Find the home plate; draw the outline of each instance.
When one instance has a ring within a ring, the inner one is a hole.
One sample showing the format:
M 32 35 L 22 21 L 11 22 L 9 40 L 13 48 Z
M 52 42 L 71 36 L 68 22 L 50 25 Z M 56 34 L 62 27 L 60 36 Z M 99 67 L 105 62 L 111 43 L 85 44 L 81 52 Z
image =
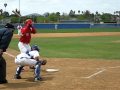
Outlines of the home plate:
M 59 69 L 46 69 L 47 72 L 55 72 L 59 71 Z

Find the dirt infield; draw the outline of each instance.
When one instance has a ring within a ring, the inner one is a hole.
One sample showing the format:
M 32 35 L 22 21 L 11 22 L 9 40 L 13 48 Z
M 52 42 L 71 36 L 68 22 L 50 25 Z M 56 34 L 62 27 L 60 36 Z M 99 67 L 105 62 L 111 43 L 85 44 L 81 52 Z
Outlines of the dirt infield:
M 15 56 L 20 52 L 18 52 L 14 50 L 8 49 L 7 53 L 11 54 L 13 56 L 7 55 L 9 54 L 4 54 L 5 59 L 6 57 L 7 63 L 7 78 L 9 82 L 9 83 L 4 85 L 0 85 L 0 90 L 120 90 L 120 85 L 119 87 L 120 81 L 120 61 L 118 60 L 99 60 L 93 59 L 95 60 L 85 59 L 79 59 L 73 58 L 75 59 L 67 58 L 46 58 L 48 61 L 47 65 L 43 67 L 42 68 L 41 74 L 43 78 L 43 81 L 37 82 L 33 82 L 33 71 L 27 68 L 25 72 L 23 72 L 22 77 L 24 79 L 18 80 L 14 80 L 13 77 L 15 73 L 16 66 L 14 63 L 14 56 Z M 64 35 L 68 37 L 74 36 L 76 34 L 72 34 L 71 32 L 71 35 L 66 33 L 66 35 L 62 33 L 61 36 L 59 35 L 61 34 L 45 34 L 45 36 L 42 34 L 36 35 L 38 37 L 59 37 L 63 37 Z M 55 68 L 59 69 L 59 71 L 54 73 L 51 73 L 45 72 L 45 68 L 46 70 L 48 68 Z M 109 33 L 105 32 L 104 35 L 120 35 L 120 33 Z M 81 36 L 85 35 L 92 36 L 92 33 L 81 33 L 81 35 Z M 99 34 L 97 33 L 93 33 L 93 36 L 97 35 L 98 36 L 103 35 L 103 33 Z M 79 36 L 80 34 L 80 33 L 77 33 L 76 36 Z M 15 35 L 14 35 L 15 38 L 19 36 Z M 35 35 L 33 36 L 34 38 L 35 36 Z
M 90 33 L 45 33 L 33 34 L 32 37 L 73 37 L 86 36 L 119 36 L 120 34 L 120 32 L 92 32 Z M 20 37 L 16 34 L 14 34 L 14 38 L 18 38 Z

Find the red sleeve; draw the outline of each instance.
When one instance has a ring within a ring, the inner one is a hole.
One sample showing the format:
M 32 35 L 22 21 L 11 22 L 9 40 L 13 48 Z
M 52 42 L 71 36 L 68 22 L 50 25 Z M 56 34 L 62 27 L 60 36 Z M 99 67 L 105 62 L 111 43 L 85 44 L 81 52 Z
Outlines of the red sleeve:
M 31 27 L 31 33 L 35 34 L 36 33 L 36 29 L 33 27 Z
M 27 32 L 28 28 L 27 27 L 23 27 L 21 30 L 22 35 L 23 34 L 26 34 L 28 31 Z

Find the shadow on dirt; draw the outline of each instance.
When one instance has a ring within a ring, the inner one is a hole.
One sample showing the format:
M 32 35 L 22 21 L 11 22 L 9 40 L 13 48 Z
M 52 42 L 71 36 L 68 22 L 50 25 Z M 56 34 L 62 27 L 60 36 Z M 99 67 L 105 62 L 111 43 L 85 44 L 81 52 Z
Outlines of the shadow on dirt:
M 18 83 L 12 83 L 4 84 L 4 87 L 0 88 L 1 90 L 6 89 L 10 88 L 8 89 L 14 89 L 15 90 L 19 88 L 22 88 L 20 89 L 25 88 L 34 87 L 41 84 L 41 83 L 32 82 L 26 83 L 28 82 L 18 82 L 20 83 L 16 82 Z
M 38 82 L 42 82 L 42 83 L 46 81 L 52 80 L 54 77 L 52 76 L 45 76 L 41 78 L 43 79 Z M 33 82 L 34 80 L 34 78 L 32 77 L 28 78 L 26 78 L 26 81 L 29 82 Z
M 8 89 L 15 89 L 13 90 L 21 89 L 21 90 L 25 88 L 27 88 L 39 86 L 46 82 L 47 81 L 51 80 L 55 77 L 50 76 L 48 77 L 49 76 L 44 76 L 42 81 L 34 82 L 34 81 L 33 77 L 27 78 L 23 78 L 21 82 L 20 80 L 20 82 L 16 80 L 17 81 L 12 83 L 10 82 L 6 84 L 3 84 L 1 88 L 0 86 L 0 90 L 6 89 L 10 88 Z

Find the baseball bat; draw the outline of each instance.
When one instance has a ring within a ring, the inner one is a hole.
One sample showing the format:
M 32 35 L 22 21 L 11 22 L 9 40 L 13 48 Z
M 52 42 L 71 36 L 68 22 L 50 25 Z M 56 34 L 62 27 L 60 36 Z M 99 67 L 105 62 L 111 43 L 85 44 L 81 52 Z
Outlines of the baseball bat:
M 16 15 L 20 17 L 22 16 L 17 12 L 16 12 L 13 10 L 12 12 Z
M 13 10 L 12 12 L 19 17 L 19 22 L 18 26 L 22 27 L 21 26 L 20 23 L 21 17 L 20 13 L 16 12 Z M 18 34 L 20 35 L 21 34 L 18 28 Z

